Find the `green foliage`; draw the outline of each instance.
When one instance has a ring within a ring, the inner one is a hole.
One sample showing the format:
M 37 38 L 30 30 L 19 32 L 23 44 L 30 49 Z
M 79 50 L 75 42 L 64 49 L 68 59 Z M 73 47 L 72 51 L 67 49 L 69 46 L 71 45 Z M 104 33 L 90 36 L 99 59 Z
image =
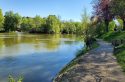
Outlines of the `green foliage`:
M 115 39 L 124 39 L 125 37 L 125 32 L 109 32 L 104 34 L 99 38 L 101 38 L 105 40 L 110 42 L 111 41 Z
M 119 30 L 122 30 L 124 26 L 123 24 L 123 20 L 119 18 L 117 19 L 120 24 L 119 28 L 118 26 Z
M 114 21 L 110 21 L 109 24 L 109 29 L 110 31 L 114 31 L 115 27 L 116 26 Z
M 3 25 L 4 21 L 4 17 L 2 13 L 2 10 L 0 8 L 0 31 L 3 31 L 4 30 Z
M 33 17 L 33 21 L 35 25 L 35 28 L 40 28 L 42 23 L 42 18 L 40 16 L 36 15 L 34 19 Z
M 4 28 L 6 32 L 12 31 L 16 31 L 19 27 L 20 29 L 21 17 L 18 13 L 15 14 L 11 11 L 7 12 L 6 11 L 5 15 Z
M 1 9 L 0 11 L 0 31 L 3 30 L 6 32 L 16 31 L 20 31 L 34 33 L 49 33 L 47 34 L 52 33 L 58 34 L 60 33 L 73 34 L 77 33 L 78 34 L 82 34 L 84 29 L 83 28 L 80 22 L 75 22 L 71 20 L 69 21 L 65 21 L 63 22 L 59 19 L 60 18 L 54 15 L 50 15 L 46 18 L 43 18 L 38 15 L 36 15 L 36 16 L 32 18 L 33 17 L 22 17 L 17 13 L 11 12 L 13 11 L 6 12 L 4 17 L 3 18 L 2 11 Z M 5 16 L 5 20 L 3 22 L 3 20 Z M 4 26 L 3 24 L 4 22 Z
M 22 31 L 35 32 L 43 32 L 44 29 L 42 29 L 43 25 L 45 22 L 43 18 L 37 15 L 38 16 L 33 17 L 35 18 L 28 17 L 24 17 L 22 18 L 21 29 Z
M 84 19 L 84 23 L 83 21 L 81 25 L 81 22 L 75 22 L 71 20 L 69 21 L 63 21 L 63 22 L 59 19 L 60 18 L 54 15 L 50 15 L 46 18 L 43 18 L 38 15 L 37 15 L 34 17 L 22 17 L 17 13 L 15 13 L 11 11 L 8 12 L 6 12 L 4 18 L 5 16 L 4 25 L 3 24 L 4 28 L 1 28 L 3 23 L 2 21 L 3 21 L 1 16 L 0 22 L 1 20 L 0 25 L 0 29 L 4 30 L 6 32 L 16 31 L 20 31 L 34 33 L 45 33 L 49 34 L 52 33 L 57 34 L 61 33 L 70 34 L 83 34 L 84 28 L 85 27 L 87 26 L 84 24 L 88 24 L 85 22 L 89 22 L 85 20 Z M 2 12 L 0 12 L 1 13 L 0 15 L 2 16 Z M 86 14 L 87 16 L 87 13 Z
M 19 79 L 17 79 L 17 80 L 10 75 L 9 76 L 8 80 L 9 78 L 9 82 L 23 82 L 23 77 L 19 77 Z
M 82 31 L 84 36 L 84 40 L 86 44 L 86 47 L 88 48 L 92 47 L 91 46 L 94 41 L 95 36 L 96 28 L 95 29 L 91 23 L 89 16 L 88 16 L 86 11 L 84 11 L 84 13 L 82 15 L 82 22 L 81 31 Z
M 74 22 L 70 20 L 71 21 L 66 21 L 61 24 L 63 24 L 62 28 L 62 30 L 63 28 L 62 33 L 71 34 L 77 33 L 76 32 L 77 28 L 79 28 L 78 24 L 79 26 L 79 23 L 75 22 Z M 78 32 L 78 31 L 77 30 L 77 32 Z
M 89 33 L 88 32 L 89 31 L 89 27 L 90 27 L 90 20 L 89 17 L 86 11 L 86 10 L 84 10 L 83 14 L 82 14 L 82 25 L 80 30 L 83 32 L 85 36 L 90 36 L 88 35 Z M 88 34 L 87 34 L 88 33 Z
M 80 30 L 82 30 L 82 26 L 81 22 L 75 22 L 76 30 L 76 34 L 82 34 L 84 33 Z
M 112 21 L 109 22 L 109 26 L 108 27 L 110 31 L 111 32 L 107 32 L 103 31 L 103 29 L 105 26 L 103 25 L 103 21 L 105 21 L 105 16 L 101 15 L 98 14 L 106 13 L 106 12 L 107 11 L 103 9 L 105 12 L 101 12 L 100 11 L 98 12 L 98 8 L 101 6 L 106 7 L 104 6 L 106 3 L 105 0 L 95 0 L 96 7 L 95 5 L 96 8 L 94 9 L 97 9 L 97 11 L 95 16 L 101 17 L 98 19 L 102 21 L 99 21 L 96 25 L 96 35 L 100 38 L 102 38 L 107 41 L 112 41 L 114 39 L 121 39 L 125 38 L 125 36 L 124 38 L 125 33 L 120 31 L 123 29 L 124 29 L 125 25 L 124 27 L 125 18 L 124 20 L 125 12 L 124 14 L 125 10 L 125 7 L 124 9 L 125 5 L 125 0 L 110 0 L 109 4 L 107 5 L 109 6 L 108 11 L 109 13 L 106 14 L 109 15 L 109 19 L 108 20 L 112 20 Z M 120 26 L 115 25 L 115 23 L 112 19 L 113 19 L 114 15 L 115 16 L 120 24 Z M 117 27 L 118 32 L 113 32 L 115 27 L 116 29 Z M 103 5 L 99 5 L 98 3 L 99 1 L 99 3 L 102 2 L 101 4 Z M 103 3 L 104 1 L 105 3 Z
M 37 32 L 46 33 L 56 33 L 54 34 L 62 33 L 71 34 L 76 33 L 80 33 L 81 29 L 80 30 L 81 26 L 81 23 L 79 22 L 74 22 L 70 20 L 71 21 L 66 21 L 62 22 L 58 19 L 60 18 L 58 18 L 54 15 L 50 15 L 46 18 L 42 18 L 39 16 L 34 17 L 36 18 L 24 17 L 22 18 L 21 29 L 23 31 L 28 31 L 32 33 L 34 32 L 39 33 Z
M 25 32 L 25 31 L 29 31 L 31 29 L 32 25 L 32 20 L 29 18 L 27 18 L 23 17 L 22 20 L 21 26 L 21 30 Z
M 91 35 L 90 31 L 91 33 L 90 24 L 89 16 L 87 14 L 86 9 L 82 15 L 82 23 L 80 31 L 81 29 L 81 33 L 85 34 L 84 35 L 84 37 L 85 41 L 88 37 L 91 37 Z
M 60 33 L 60 22 L 59 18 L 58 18 L 54 15 L 49 15 L 47 19 L 46 20 L 46 24 L 47 28 L 46 26 L 46 32 L 49 33 Z
M 96 28 L 95 30 L 95 34 L 98 38 L 99 37 L 105 33 L 106 32 L 105 28 L 106 30 L 105 26 L 105 22 L 104 21 L 97 23 L 98 24 L 94 27 Z
M 125 0 L 111 0 L 110 7 L 110 12 L 115 15 L 122 16 L 120 17 L 124 16 L 125 8 L 124 9 L 125 5 Z

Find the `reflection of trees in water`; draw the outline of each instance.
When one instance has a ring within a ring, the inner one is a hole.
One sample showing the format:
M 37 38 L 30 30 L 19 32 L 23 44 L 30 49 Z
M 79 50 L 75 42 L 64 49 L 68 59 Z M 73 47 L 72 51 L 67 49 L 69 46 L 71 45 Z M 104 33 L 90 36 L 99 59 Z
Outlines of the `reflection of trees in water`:
M 19 34 L 21 35 L 15 34 L 5 34 L 5 37 L 3 33 L 4 38 L 3 36 L 2 38 L 0 35 L 0 47 L 6 46 L 7 47 L 12 46 L 18 44 L 23 44 L 24 43 L 33 45 L 34 43 L 34 47 L 37 49 L 40 49 L 42 47 L 49 50 L 54 50 L 58 48 L 61 43 L 61 41 L 63 38 L 68 39 L 68 40 L 63 43 L 67 44 L 72 44 L 72 41 L 67 41 L 70 40 L 74 39 L 77 37 L 74 35 L 63 35 L 59 34 L 55 35 L 50 34 L 52 35 L 48 34 L 38 35 L 33 34 L 35 35 L 29 34 Z
M 60 45 L 60 38 L 61 36 L 59 34 L 58 35 L 46 35 L 46 36 L 43 36 L 43 38 L 44 38 L 43 40 L 40 41 L 45 44 L 44 48 L 50 49 L 49 50 L 54 50 L 57 49 L 59 46 Z M 45 40 L 44 39 L 45 39 Z
M 71 39 L 75 39 L 76 37 L 76 35 L 70 34 L 63 34 L 65 35 L 60 35 L 64 38 Z
M 75 41 L 64 41 L 65 44 L 71 45 L 75 43 Z
M 0 47 L 4 47 L 4 41 L 1 37 L 0 40 Z

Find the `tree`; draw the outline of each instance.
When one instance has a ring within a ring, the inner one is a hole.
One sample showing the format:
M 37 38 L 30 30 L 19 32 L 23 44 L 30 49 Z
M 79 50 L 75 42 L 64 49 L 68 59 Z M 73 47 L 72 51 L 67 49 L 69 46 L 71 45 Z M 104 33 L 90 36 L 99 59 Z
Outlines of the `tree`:
M 43 22 L 43 20 L 40 16 L 36 15 L 32 20 L 32 21 L 34 25 L 31 29 L 31 32 L 35 33 L 42 32 L 42 29 L 41 29 Z
M 17 31 L 15 30 L 20 29 L 20 26 L 22 18 L 18 13 L 15 13 L 14 16 L 14 29 L 11 30 L 13 31 Z
M 110 12 L 115 16 L 120 16 L 123 21 L 124 25 L 123 27 L 124 27 L 123 29 L 125 30 L 125 8 L 124 9 L 125 5 L 125 0 L 111 0 L 110 7 Z
M 81 19 L 82 25 L 81 30 L 82 32 L 86 33 L 86 32 L 89 27 L 90 20 L 88 15 L 86 11 L 85 9 L 82 15 L 82 21 Z M 86 35 L 87 34 L 85 34 L 85 35 Z
M 82 34 L 83 32 L 81 30 L 81 22 L 75 22 L 74 25 L 75 23 L 76 30 L 76 34 Z
M 90 48 L 92 43 L 93 43 L 93 41 L 95 34 L 95 27 L 94 29 L 91 25 L 91 22 L 89 17 L 85 9 L 84 12 L 82 15 L 82 24 L 81 29 L 83 30 L 81 30 L 83 33 L 84 40 L 86 44 L 87 48 Z
M 21 30 L 22 31 L 26 32 L 30 30 L 31 28 L 31 26 L 29 22 L 29 19 L 25 17 L 22 17 Z
M 4 30 L 3 25 L 4 21 L 4 17 L 2 13 L 2 9 L 0 9 L 0 31 L 3 31 Z
M 5 15 L 4 28 L 6 32 L 12 31 L 16 31 L 20 26 L 21 20 L 21 16 L 17 13 L 15 14 L 11 11 L 7 12 L 6 11 Z
M 77 26 L 76 23 L 71 20 L 70 21 L 66 21 L 62 23 L 63 27 L 62 25 L 62 33 L 71 34 L 76 33 L 76 31 L 77 27 L 75 26 Z
M 94 11 L 93 13 L 96 17 L 97 16 L 105 21 L 106 29 L 107 33 L 109 29 L 108 28 L 109 22 L 112 17 L 111 13 L 110 12 L 110 6 L 111 0 L 93 0 L 93 5 L 94 3 L 93 7 Z
M 46 26 L 46 32 L 49 33 L 60 33 L 60 20 L 54 15 L 49 15 L 47 19 L 46 20 L 46 24 L 47 28 Z
M 42 18 L 40 16 L 36 15 L 35 18 L 33 18 L 35 26 L 35 28 L 37 28 L 41 27 L 42 22 Z

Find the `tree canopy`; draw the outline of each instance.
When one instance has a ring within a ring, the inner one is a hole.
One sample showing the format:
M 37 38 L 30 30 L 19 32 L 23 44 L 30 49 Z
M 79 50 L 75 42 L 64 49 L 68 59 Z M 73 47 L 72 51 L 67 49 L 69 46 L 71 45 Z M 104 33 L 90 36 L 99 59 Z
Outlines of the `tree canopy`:
M 4 18 L 5 16 L 4 27 L 5 31 L 7 32 L 11 31 L 15 31 L 20 27 L 21 21 L 21 17 L 18 13 L 14 13 L 11 11 L 7 12 L 6 11 Z

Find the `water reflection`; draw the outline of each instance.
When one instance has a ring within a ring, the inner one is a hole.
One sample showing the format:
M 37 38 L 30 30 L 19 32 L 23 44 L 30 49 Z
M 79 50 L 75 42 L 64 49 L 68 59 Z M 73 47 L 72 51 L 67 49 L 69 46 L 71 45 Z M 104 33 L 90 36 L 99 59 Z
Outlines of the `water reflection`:
M 24 77 L 24 82 L 51 82 L 51 80 L 62 68 L 65 65 L 74 58 L 77 51 L 83 47 L 83 42 L 79 40 L 77 40 L 78 37 L 74 35 L 59 35 L 61 34 L 55 35 L 41 35 L 18 33 L 3 33 L 5 34 L 0 34 L 0 82 L 7 82 L 7 78 L 9 74 L 12 74 L 14 76 L 19 76 L 21 73 Z

